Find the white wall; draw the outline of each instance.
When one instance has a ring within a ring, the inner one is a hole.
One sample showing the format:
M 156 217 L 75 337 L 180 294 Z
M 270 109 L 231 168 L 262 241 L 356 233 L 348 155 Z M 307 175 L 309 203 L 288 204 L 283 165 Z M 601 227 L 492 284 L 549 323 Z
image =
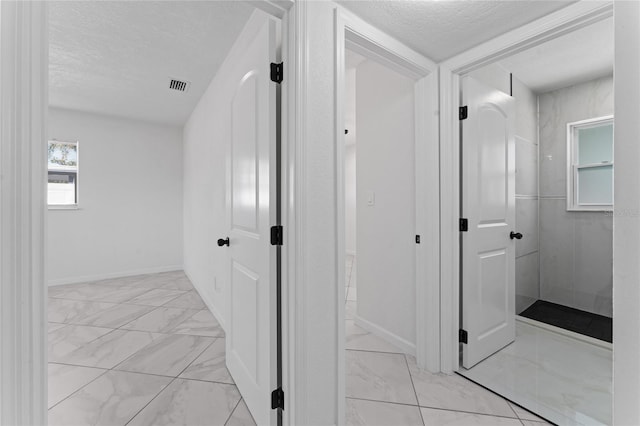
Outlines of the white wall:
M 356 202 L 357 192 L 356 177 L 357 165 L 356 161 L 357 155 L 357 149 L 355 144 L 346 145 L 345 154 L 345 249 L 347 254 L 356 255 L 356 231 L 357 217 Z
M 538 107 L 537 96 L 513 75 L 512 87 L 514 96 L 516 100 L 516 229 L 523 234 L 524 238 L 516 241 L 516 313 L 520 313 L 540 298 L 539 272 L 539 224 L 538 219 L 539 211 L 538 188 Z
M 196 288 L 214 312 L 223 327 L 226 323 L 227 305 L 227 294 L 224 248 L 217 247 L 217 239 L 226 237 L 228 233 L 226 206 L 226 156 L 231 133 L 231 112 L 229 107 L 231 95 L 228 80 L 231 67 L 228 57 L 215 76 L 185 125 L 183 138 L 184 142 L 184 269 Z
M 613 77 L 606 77 L 539 95 L 540 133 L 540 289 L 542 299 L 552 302 L 606 316 L 612 317 L 613 277 L 613 217 L 605 212 L 567 212 L 566 207 L 566 166 L 567 162 L 566 135 L 566 125 L 570 122 L 614 114 Z M 625 196 L 615 188 L 617 196 Z
M 415 234 L 415 181 L 414 160 L 415 156 L 414 125 L 414 81 L 373 61 L 367 61 L 358 66 L 356 84 L 358 142 L 357 149 L 357 254 L 358 293 L 357 317 L 403 342 L 415 350 L 416 337 Z M 368 205 L 368 196 L 373 191 L 375 198 L 375 205 Z
M 79 141 L 79 210 L 48 210 L 48 270 L 49 284 L 85 281 L 132 274 L 177 269 L 182 268 L 182 137 L 181 128 L 54 108 L 49 108 L 49 137 L 61 140 Z
M 615 204 L 614 231 L 614 322 L 613 425 L 640 425 L 640 341 L 638 334 L 640 322 L 640 258 L 640 169 L 637 165 L 640 161 L 640 119 L 640 78 L 640 2 L 614 2 L 615 24 L 615 137 Z

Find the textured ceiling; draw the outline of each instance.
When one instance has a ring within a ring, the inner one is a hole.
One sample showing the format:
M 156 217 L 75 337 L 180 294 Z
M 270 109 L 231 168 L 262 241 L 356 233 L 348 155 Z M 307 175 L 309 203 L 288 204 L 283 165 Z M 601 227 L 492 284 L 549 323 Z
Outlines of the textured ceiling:
M 558 89 L 604 76 L 613 74 L 614 48 L 614 33 L 613 18 L 609 18 L 565 35 L 536 47 L 519 53 L 500 62 L 503 67 L 534 91 L 540 93 Z
M 552 1 L 536 0 L 532 1 L 502 0 L 481 1 L 473 0 L 426 1 L 406 0 L 370 0 L 350 1 L 338 0 L 338 2 L 368 22 L 401 41 L 434 61 L 439 62 L 463 52 L 470 48 L 566 6 L 574 1 Z
M 56 1 L 50 4 L 50 105 L 60 107 L 178 125 L 184 124 L 210 82 L 254 9 L 241 1 Z M 169 78 L 183 79 L 192 82 L 189 91 L 185 93 L 169 91 Z

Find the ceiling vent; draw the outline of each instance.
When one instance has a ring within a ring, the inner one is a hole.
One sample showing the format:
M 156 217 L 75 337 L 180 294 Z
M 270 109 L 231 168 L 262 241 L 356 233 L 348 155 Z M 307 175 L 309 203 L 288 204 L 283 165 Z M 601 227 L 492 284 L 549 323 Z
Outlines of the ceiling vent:
M 171 79 L 170 82 L 169 87 L 171 90 L 175 90 L 181 92 L 187 92 L 189 88 L 190 84 L 190 82 L 173 79 Z

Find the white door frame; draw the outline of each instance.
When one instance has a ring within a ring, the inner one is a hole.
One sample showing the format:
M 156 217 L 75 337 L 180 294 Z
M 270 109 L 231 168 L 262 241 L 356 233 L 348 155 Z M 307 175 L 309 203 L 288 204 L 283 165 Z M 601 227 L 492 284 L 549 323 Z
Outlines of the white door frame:
M 48 2 L 0 2 L 0 172 L 2 176 L 0 190 L 0 311 L 2 319 L 0 326 L 0 424 L 42 425 L 47 423 L 47 349 L 46 210 L 46 189 L 48 82 Z M 295 93 L 295 77 L 282 82 L 282 158 L 283 206 L 283 223 L 288 226 L 295 222 L 295 208 L 290 208 L 296 191 L 285 191 L 295 180 L 290 153 L 293 146 L 290 130 L 295 129 L 289 116 L 293 111 L 290 106 Z M 290 12 L 294 0 L 245 0 L 249 4 L 264 11 L 282 21 L 282 49 L 280 53 L 286 69 L 291 70 L 295 50 L 297 29 L 290 26 Z M 282 258 L 283 330 L 283 386 L 288 398 L 295 392 L 286 392 L 294 378 L 289 359 L 291 354 L 287 323 L 290 313 L 287 299 L 291 271 L 296 271 L 290 255 L 295 252 L 295 241 L 289 238 Z M 292 424 L 292 409 L 284 410 L 284 424 Z M 288 399 L 289 408 L 293 407 L 292 400 Z
M 47 422 L 47 370 L 46 341 L 47 319 L 46 306 L 47 290 L 45 277 L 46 191 L 46 161 L 48 89 L 48 10 L 46 2 L 0 2 L 0 175 L 0 308 L 0 424 L 41 425 Z
M 460 169 L 459 165 L 460 151 L 460 130 L 458 116 L 460 93 L 460 78 L 471 71 L 604 19 L 613 16 L 613 4 L 609 2 L 580 1 L 526 25 L 497 37 L 450 59 L 440 64 L 440 128 L 441 210 L 442 225 L 441 270 L 442 277 L 441 302 L 441 350 L 442 372 L 451 373 L 459 369 L 459 347 L 458 338 L 460 307 L 459 297 L 460 279 L 460 247 L 458 218 L 460 214 Z
M 415 188 L 416 234 L 421 235 L 421 243 L 416 245 L 416 358 L 419 366 L 433 372 L 440 372 L 439 352 L 437 346 L 426 344 L 437 340 L 439 332 L 439 213 L 437 204 L 427 202 L 439 197 L 438 133 L 437 110 L 438 106 L 437 67 L 435 63 L 372 26 L 342 7 L 336 7 L 334 11 L 336 81 L 335 106 L 335 144 L 336 220 L 336 240 L 335 261 L 337 266 L 336 293 L 340 299 L 338 305 L 338 394 L 339 418 L 344 419 L 345 389 L 345 328 L 344 324 L 345 308 L 342 298 L 345 286 L 345 181 L 344 106 L 346 101 L 345 86 L 345 46 L 368 58 L 373 59 L 415 80 L 414 90 L 415 106 Z

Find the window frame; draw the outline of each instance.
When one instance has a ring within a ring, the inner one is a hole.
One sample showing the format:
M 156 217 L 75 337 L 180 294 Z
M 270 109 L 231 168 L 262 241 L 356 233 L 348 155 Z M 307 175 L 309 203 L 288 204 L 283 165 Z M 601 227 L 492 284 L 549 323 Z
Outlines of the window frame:
M 611 166 L 615 171 L 615 157 L 612 161 L 605 163 L 599 163 L 583 165 L 578 165 L 578 154 L 579 142 L 577 138 L 577 131 L 581 129 L 591 128 L 609 124 L 614 124 L 614 115 L 608 115 L 599 117 L 567 123 L 566 143 L 567 145 L 567 159 L 566 163 L 567 181 L 566 197 L 567 201 L 567 211 L 613 211 L 615 203 L 614 197 L 612 204 L 578 204 L 579 184 L 578 171 L 582 169 L 605 167 Z M 615 197 L 614 190 L 612 187 L 612 196 Z
M 63 140 L 51 139 L 47 141 L 47 149 L 51 143 L 62 144 L 75 145 L 76 149 L 76 157 L 75 176 L 76 174 L 75 183 L 75 203 L 71 204 L 50 204 L 48 197 L 48 187 L 47 190 L 47 206 L 49 210 L 79 210 L 79 192 L 80 188 L 79 181 L 79 169 L 80 157 L 79 140 Z M 68 172 L 69 170 L 50 168 L 49 166 L 48 155 L 47 158 L 47 186 L 48 184 L 48 180 L 49 172 L 52 171 Z

